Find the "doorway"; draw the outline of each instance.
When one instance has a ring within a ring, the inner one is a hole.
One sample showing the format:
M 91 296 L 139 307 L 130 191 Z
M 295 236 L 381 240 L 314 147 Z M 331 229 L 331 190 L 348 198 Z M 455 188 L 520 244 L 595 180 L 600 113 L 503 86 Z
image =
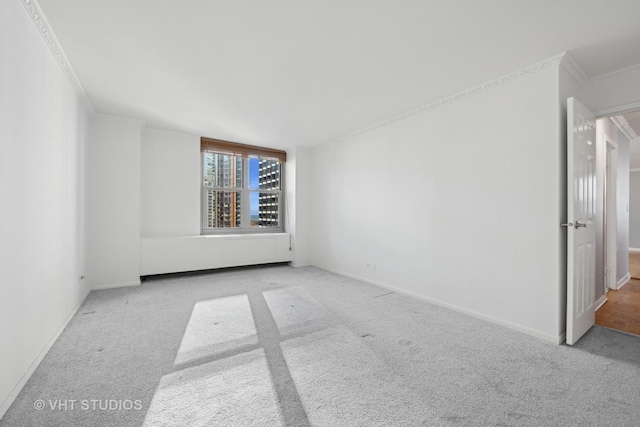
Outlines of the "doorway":
M 636 263 L 640 262 L 640 254 L 630 252 L 628 248 L 633 247 L 632 236 L 631 205 L 635 195 L 631 187 L 631 171 L 637 162 L 640 167 L 640 156 L 638 136 L 634 129 L 634 125 L 640 130 L 640 112 L 632 112 L 599 119 L 600 130 L 598 136 L 601 140 L 602 156 L 602 230 L 602 253 L 600 258 L 602 262 L 602 291 L 600 295 L 596 285 L 596 310 L 595 323 L 601 326 L 636 334 L 640 334 L 640 312 L 637 308 L 640 303 L 640 280 L 632 280 L 630 273 Z

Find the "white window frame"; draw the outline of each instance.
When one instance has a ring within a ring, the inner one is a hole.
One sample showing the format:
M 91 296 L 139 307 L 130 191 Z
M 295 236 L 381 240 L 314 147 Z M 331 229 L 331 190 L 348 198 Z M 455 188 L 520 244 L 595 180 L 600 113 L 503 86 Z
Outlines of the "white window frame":
M 204 157 L 207 152 L 201 152 L 200 161 L 200 165 L 201 169 L 200 173 L 201 217 L 201 235 L 257 234 L 284 233 L 284 206 L 285 184 L 284 180 L 286 163 L 278 160 L 280 167 L 280 189 L 253 189 L 249 188 L 250 179 L 249 162 L 251 158 L 261 159 L 257 156 L 242 157 L 242 188 L 232 187 L 227 188 L 223 187 L 206 187 L 204 184 Z M 227 227 L 211 228 L 207 227 L 207 190 L 230 192 L 240 192 L 241 202 L 241 215 L 240 219 L 241 223 L 241 227 Z M 251 227 L 250 197 L 251 193 L 265 193 L 278 195 L 278 227 Z M 213 153 L 223 155 L 230 155 L 230 153 L 209 151 L 209 153 Z

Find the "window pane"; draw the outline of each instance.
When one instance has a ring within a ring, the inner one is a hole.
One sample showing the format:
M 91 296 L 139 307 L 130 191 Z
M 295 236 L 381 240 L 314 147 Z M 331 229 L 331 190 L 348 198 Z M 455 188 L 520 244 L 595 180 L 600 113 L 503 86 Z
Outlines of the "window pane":
M 252 192 L 250 196 L 251 204 L 251 227 L 279 227 L 279 194 L 267 193 Z
M 259 189 L 259 159 L 255 157 L 251 157 L 248 159 L 249 169 L 249 188 L 254 189 Z
M 232 228 L 241 226 L 241 192 L 237 191 L 226 191 L 206 190 L 207 216 L 207 228 Z
M 242 188 L 242 158 L 238 156 L 234 156 L 230 155 L 213 153 L 203 153 L 204 187 Z
M 250 192 L 250 207 L 251 227 L 257 227 L 259 224 L 259 192 Z
M 250 189 L 263 189 L 278 190 L 281 188 L 280 173 L 280 163 L 276 160 L 261 159 L 255 158 L 250 158 L 249 161 Z

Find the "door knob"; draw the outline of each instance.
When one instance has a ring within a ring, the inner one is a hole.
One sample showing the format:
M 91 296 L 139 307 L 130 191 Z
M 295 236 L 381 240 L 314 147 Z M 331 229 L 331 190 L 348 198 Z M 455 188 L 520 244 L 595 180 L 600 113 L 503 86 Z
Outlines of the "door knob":
M 582 227 L 587 227 L 587 224 L 583 223 L 581 223 L 578 221 L 576 221 L 575 226 L 573 223 L 569 222 L 570 223 L 561 224 L 562 227 L 575 227 L 576 229 Z

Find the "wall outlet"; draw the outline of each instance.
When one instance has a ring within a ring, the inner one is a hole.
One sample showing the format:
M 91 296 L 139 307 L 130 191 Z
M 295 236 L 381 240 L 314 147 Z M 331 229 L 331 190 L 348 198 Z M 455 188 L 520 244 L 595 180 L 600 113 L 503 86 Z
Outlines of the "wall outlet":
M 372 262 L 368 262 L 367 261 L 366 266 L 372 269 L 375 269 L 376 268 L 376 264 Z

